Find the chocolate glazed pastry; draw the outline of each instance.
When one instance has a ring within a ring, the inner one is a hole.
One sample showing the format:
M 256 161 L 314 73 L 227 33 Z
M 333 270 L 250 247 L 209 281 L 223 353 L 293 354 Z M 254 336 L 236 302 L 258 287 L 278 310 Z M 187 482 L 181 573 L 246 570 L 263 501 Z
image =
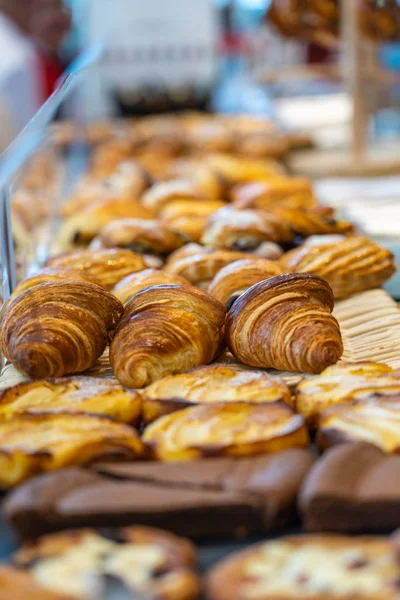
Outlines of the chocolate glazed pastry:
M 111 463 L 97 464 L 88 470 L 74 468 L 35 478 L 16 489 L 7 499 L 5 505 L 5 515 L 22 538 L 34 538 L 45 532 L 84 525 L 125 525 L 136 523 L 168 528 L 178 534 L 196 537 L 235 535 L 279 529 L 294 523 L 296 516 L 295 505 L 297 492 L 305 475 L 314 461 L 313 455 L 306 449 L 290 449 L 279 453 L 248 458 L 210 458 L 196 461 L 196 468 L 190 463 Z
M 400 456 L 386 454 L 375 445 L 363 442 L 340 445 L 329 450 L 316 462 L 303 484 L 299 499 L 299 508 L 303 518 L 303 526 L 309 531 L 327 531 L 355 533 L 391 531 L 400 527 Z

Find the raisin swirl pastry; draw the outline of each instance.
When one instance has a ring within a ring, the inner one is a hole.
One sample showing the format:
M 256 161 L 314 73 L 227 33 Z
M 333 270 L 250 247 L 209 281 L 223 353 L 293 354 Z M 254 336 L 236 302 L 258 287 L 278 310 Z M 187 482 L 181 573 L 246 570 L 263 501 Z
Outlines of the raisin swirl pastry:
M 191 200 L 177 200 L 171 202 L 164 207 L 159 214 L 160 221 L 170 230 L 176 232 L 188 240 L 195 242 L 199 242 L 208 219 L 212 214 L 225 205 L 225 202 L 217 200 L 206 200 L 199 202 L 194 202 Z
M 47 261 L 46 266 L 53 268 L 71 268 L 79 272 L 85 277 L 93 278 L 98 284 L 107 289 L 111 289 L 122 279 L 128 275 L 145 269 L 147 266 L 142 256 L 127 249 L 100 249 L 98 250 L 86 250 L 70 252 L 65 253 L 52 257 Z
M 307 447 L 309 442 L 307 431 L 302 417 L 296 414 L 287 406 L 279 402 L 264 404 L 231 402 L 220 404 L 211 404 L 186 408 L 159 418 L 145 429 L 142 440 L 152 449 L 155 458 L 166 461 L 177 460 L 189 460 L 202 457 L 223 456 L 245 456 L 276 452 L 295 447 Z
M 240 295 L 253 285 L 274 276 L 283 274 L 282 269 L 278 263 L 264 259 L 254 260 L 243 259 L 232 263 L 221 269 L 213 279 L 208 289 L 208 293 L 225 305 L 230 308 Z
M 115 375 L 123 385 L 132 388 L 140 388 L 172 373 L 180 373 L 198 365 L 210 363 L 223 349 L 223 330 L 226 312 L 222 304 L 207 294 L 189 285 L 158 285 L 141 291 L 127 304 L 122 318 L 115 332 L 110 351 L 110 359 Z
M 228 346 L 234 357 L 246 365 L 289 371 L 319 373 L 328 366 L 337 362 L 342 355 L 343 347 L 339 325 L 331 313 L 334 305 L 333 293 L 328 283 L 321 278 L 305 274 L 277 276 L 254 285 L 241 296 L 234 304 L 228 315 L 226 330 Z
M 29 289 L 5 304 L 0 314 L 0 339 L 2 352 L 21 374 L 34 379 L 49 377 L 58 377 L 66 374 L 81 372 L 92 366 L 103 353 L 110 335 L 122 314 L 123 307 L 120 301 L 101 287 L 91 283 L 75 280 L 44 283 Z
M 189 282 L 181 276 L 155 269 L 145 269 L 145 270 L 135 273 L 124 278 L 112 289 L 112 292 L 124 305 L 130 300 L 140 291 L 149 287 L 164 284 L 174 284 L 189 285 Z
M 317 205 L 317 201 L 313 193 L 312 182 L 306 178 L 294 177 L 292 178 L 278 178 L 268 182 L 264 181 L 258 181 L 235 186 L 231 191 L 231 198 L 236 208 L 243 209 L 262 209 L 269 210 L 278 207 L 283 207 L 299 209 L 312 209 Z
M 391 252 L 365 237 L 351 236 L 344 239 L 338 243 L 330 244 L 304 244 L 298 248 L 287 253 L 282 258 L 280 263 L 287 272 L 307 272 L 321 276 L 329 282 L 337 299 L 345 298 L 351 295 L 362 291 L 379 287 L 385 283 L 396 272 L 394 258 Z

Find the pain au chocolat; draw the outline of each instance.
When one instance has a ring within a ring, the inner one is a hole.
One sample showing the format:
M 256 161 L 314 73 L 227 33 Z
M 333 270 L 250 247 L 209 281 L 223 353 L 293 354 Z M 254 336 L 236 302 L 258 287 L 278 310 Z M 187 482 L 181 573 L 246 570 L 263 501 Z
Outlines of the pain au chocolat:
M 221 456 L 247 456 L 279 451 L 291 448 L 307 447 L 309 442 L 307 430 L 302 417 L 294 412 L 286 405 L 280 402 L 263 404 L 255 403 L 230 403 L 210 404 L 186 408 L 159 418 L 144 430 L 143 440 L 151 449 L 155 458 L 165 461 L 178 460 L 189 460 L 202 457 Z
M 305 274 L 290 274 L 270 278 L 252 286 L 236 301 L 228 314 L 226 329 L 227 343 L 232 354 L 241 362 L 250 366 L 268 368 L 289 371 L 319 373 L 329 365 L 336 363 L 342 355 L 343 347 L 339 325 L 331 313 L 334 305 L 333 293 L 328 283 L 321 278 Z
M 169 374 L 183 372 L 198 365 L 210 363 L 223 349 L 224 326 L 226 311 L 222 304 L 209 295 L 189 285 L 158 285 L 141 291 L 126 305 L 124 313 L 115 333 L 111 346 L 110 359 L 116 376 L 122 384 L 132 388 L 141 388 Z
M 100 286 L 87 282 L 75 280 L 44 283 L 29 289 L 7 303 L 2 309 L 0 321 L 0 339 L 2 352 L 21 374 L 34 379 L 49 377 L 56 377 L 84 371 L 93 365 L 104 351 L 111 333 L 122 315 L 123 307 L 120 301 Z

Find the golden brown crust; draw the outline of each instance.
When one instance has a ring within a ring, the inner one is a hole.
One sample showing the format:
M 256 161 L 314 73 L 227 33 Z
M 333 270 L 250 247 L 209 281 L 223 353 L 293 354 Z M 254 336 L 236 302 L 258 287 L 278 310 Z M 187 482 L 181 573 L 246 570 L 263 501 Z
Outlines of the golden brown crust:
M 314 235 L 346 235 L 351 234 L 354 230 L 353 225 L 347 221 L 333 218 L 331 209 L 323 207 L 308 210 L 302 209 L 280 207 L 273 210 L 275 215 L 289 226 L 294 233 L 303 237 L 308 237 Z
M 72 597 L 60 592 L 54 592 L 44 588 L 37 583 L 34 578 L 27 573 L 13 567 L 5 565 L 0 565 L 0 587 L 2 600 L 73 600 Z
M 297 177 L 285 178 L 277 178 L 268 182 L 264 181 L 259 181 L 238 185 L 231 190 L 231 197 L 234 204 L 238 209 L 249 209 L 247 208 L 268 210 L 280 207 L 308 209 L 313 208 L 317 205 L 317 201 L 313 193 L 312 183 L 309 179 Z
M 186 279 L 177 275 L 155 269 L 145 269 L 145 270 L 135 273 L 124 278 L 113 288 L 112 292 L 124 305 L 135 296 L 141 290 L 158 285 L 165 284 L 173 284 L 190 285 Z
M 137 526 L 111 530 L 107 533 L 90 529 L 74 530 L 42 537 L 36 543 L 25 546 L 14 557 L 15 564 L 27 570 L 37 579 L 51 589 L 64 589 L 76 597 L 92 597 L 95 588 L 102 597 L 106 597 L 106 575 L 119 580 L 123 587 L 132 594 L 132 598 L 138 594 L 165 600 L 196 600 L 199 590 L 199 581 L 194 572 L 196 557 L 195 549 L 189 541 L 164 531 L 146 527 Z
M 65 412 L 70 414 L 88 413 L 108 416 L 117 421 L 125 423 L 138 424 L 141 414 L 141 398 L 140 393 L 126 390 L 114 380 L 90 377 L 75 377 L 41 380 L 33 382 L 20 383 L 0 393 L 0 421 L 7 421 L 15 418 L 24 413 L 47 413 L 54 414 Z
M 293 447 L 307 447 L 309 442 L 307 431 L 301 416 L 296 414 L 287 406 L 279 402 L 260 405 L 253 403 L 233 403 L 211 404 L 187 408 L 159 418 L 145 429 L 142 439 L 152 450 L 155 457 L 160 460 L 189 460 L 201 457 L 220 456 L 246 456 L 274 452 Z
M 144 455 L 144 447 L 136 431 L 127 425 L 117 423 L 105 417 L 83 414 L 38 414 L 23 414 L 11 421 L 0 423 L 0 488 L 12 487 L 34 474 L 56 470 L 69 466 L 86 464 L 95 460 L 122 457 L 131 459 Z
M 128 303 L 111 345 L 110 358 L 116 377 L 127 387 L 140 388 L 169 374 L 182 372 L 198 365 L 210 363 L 222 349 L 224 324 L 226 313 L 224 306 L 207 294 L 189 285 L 158 285 L 141 291 Z
M 336 320 L 331 314 L 334 303 L 333 295 L 328 283 L 317 277 L 301 273 L 301 277 L 294 275 L 277 276 L 254 285 L 241 296 L 234 304 L 228 315 L 226 330 L 228 346 L 235 357 L 242 362 L 251 366 L 289 371 L 318 373 L 328 366 L 337 362 L 342 355 L 343 347 L 339 326 Z
M 337 405 L 327 409 L 319 416 L 317 442 L 320 449 L 325 449 L 337 444 L 345 442 L 351 442 L 364 441 L 372 443 L 378 446 L 387 453 L 400 453 L 400 395 L 384 397 L 378 396 L 356 400 L 350 403 Z
M 345 298 L 355 293 L 374 288 L 379 287 L 393 275 L 396 270 L 392 253 L 374 242 L 364 237 L 352 236 L 334 244 L 312 245 L 304 244 L 297 249 L 286 253 L 281 260 L 281 264 L 284 269 L 291 272 L 309 272 L 320 276 L 327 280 L 331 286 L 336 298 Z
M 212 281 L 208 289 L 209 293 L 222 303 L 226 305 L 246 291 L 250 287 L 256 283 L 277 275 L 281 275 L 283 271 L 278 263 L 264 259 L 254 260 L 243 259 L 234 262 L 226 266 L 219 271 Z
M 343 403 L 350 403 L 358 399 L 366 399 L 376 394 L 381 396 L 385 395 L 400 394 L 400 377 L 391 367 L 378 363 L 342 363 L 328 367 L 317 377 L 303 381 L 297 386 L 295 400 L 295 410 L 303 414 L 310 426 L 315 427 L 322 411 L 336 404 Z
M 177 232 L 182 235 L 188 240 L 195 242 L 199 242 L 208 218 L 217 210 L 226 204 L 218 200 L 205 200 L 201 202 L 194 202 L 191 200 L 177 200 L 171 202 L 160 212 L 159 217 L 163 224 L 171 230 Z
M 101 249 L 97 250 L 84 250 L 65 253 L 49 258 L 46 265 L 53 268 L 68 267 L 80 272 L 83 276 L 92 278 L 106 289 L 110 290 L 121 280 L 125 277 L 131 274 L 146 269 L 146 264 L 142 256 L 127 249 Z
M 290 536 L 258 544 L 228 557 L 210 571 L 206 581 L 207 598 L 211 600 L 292 600 L 299 598 L 306 600 L 396 600 L 398 593 L 397 585 L 399 570 L 395 544 L 389 540 L 379 537 L 350 537 L 328 534 L 323 535 Z
M 184 180 L 170 180 L 172 181 L 162 182 L 155 185 L 149 190 L 145 192 L 141 198 L 142 205 L 156 214 L 168 204 L 173 201 L 182 200 L 188 200 L 197 201 L 201 200 L 201 196 L 199 192 L 191 182 Z
M 225 188 L 230 189 L 234 184 L 252 181 L 268 181 L 282 175 L 283 169 L 277 162 L 270 160 L 241 157 L 225 154 L 213 154 L 205 157 L 205 162 L 220 178 L 225 184 Z
M 99 286 L 91 283 L 75 280 L 44 283 L 29 289 L 5 304 L 1 312 L 0 327 L 0 344 L 5 357 L 10 360 L 18 371 L 31 378 L 56 377 L 71 373 L 81 372 L 92 366 L 104 351 L 110 334 L 115 327 L 123 311 L 123 307 L 119 300 Z
M 62 281 L 67 279 L 71 280 L 86 281 L 99 285 L 99 282 L 94 279 L 96 278 L 85 275 L 75 269 L 66 267 L 54 268 L 49 267 L 41 270 L 39 273 L 21 281 L 14 290 L 11 297 L 13 299 L 23 292 L 37 285 L 53 281 Z

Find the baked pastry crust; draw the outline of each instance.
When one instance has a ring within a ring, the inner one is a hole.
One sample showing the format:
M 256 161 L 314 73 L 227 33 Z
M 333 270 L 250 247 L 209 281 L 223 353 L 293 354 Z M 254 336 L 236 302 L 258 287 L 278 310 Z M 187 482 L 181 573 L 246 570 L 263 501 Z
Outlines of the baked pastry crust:
M 287 371 L 319 373 L 329 365 L 337 362 L 342 355 L 343 347 L 339 325 L 331 313 L 334 305 L 333 295 L 328 283 L 320 278 L 304 274 L 276 276 L 254 285 L 238 298 L 228 314 L 226 329 L 227 342 L 230 350 L 236 359 L 249 366 L 278 369 Z
M 268 181 L 283 175 L 283 169 L 279 163 L 273 160 L 269 160 L 235 156 L 221 153 L 222 154 L 213 154 L 205 156 L 205 162 L 217 175 L 224 184 L 225 189 L 229 191 L 232 186 L 239 183 L 243 183 L 251 181 Z
M 61 592 L 53 592 L 48 590 L 37 584 L 34 578 L 27 573 L 13 567 L 6 565 L 0 565 L 0 582 L 1 596 L 2 600 L 75 600 L 70 596 L 68 596 Z
M 58 377 L 66 374 L 81 372 L 92 366 L 103 353 L 109 338 L 123 312 L 123 306 L 118 299 L 99 286 L 91 283 L 75 280 L 44 283 L 29 289 L 4 305 L 0 315 L 0 343 L 3 354 L 19 372 L 31 378 Z
M 191 200 L 177 200 L 169 203 L 165 207 L 159 214 L 159 218 L 163 224 L 171 230 L 180 234 L 188 240 L 195 242 L 199 242 L 203 233 L 204 228 L 209 217 L 217 210 L 223 207 L 225 203 L 219 200 L 204 200 L 200 202 L 194 202 Z
M 176 180 L 161 182 L 156 184 L 142 195 L 141 202 L 144 207 L 156 214 L 172 201 L 183 200 L 187 200 L 198 201 L 202 198 L 199 192 L 196 188 L 194 184 L 186 180 Z
M 308 272 L 321 276 L 329 282 L 336 298 L 341 299 L 362 291 L 379 287 L 389 279 L 396 270 L 392 253 L 374 242 L 364 237 L 352 236 L 344 239 L 339 243 L 323 245 L 313 245 L 304 244 L 300 247 L 285 254 L 281 260 L 282 267 L 289 272 Z
M 279 207 L 272 210 L 275 215 L 289 226 L 294 235 L 305 238 L 314 235 L 348 235 L 354 232 L 354 227 L 349 221 L 335 219 L 331 209 L 326 207 L 317 207 L 313 209 L 302 209 L 283 207 Z
M 156 269 L 145 269 L 145 270 L 129 275 L 116 284 L 112 290 L 112 292 L 124 305 L 128 302 L 140 291 L 149 287 L 164 284 L 171 284 L 190 285 L 187 280 L 180 276 Z
M 319 418 L 317 440 L 319 448 L 324 449 L 337 444 L 345 442 L 367 441 L 376 445 L 388 453 L 400 453 L 400 396 L 390 397 L 377 396 L 367 399 L 355 400 L 350 404 L 337 405 L 324 411 Z
M 78 271 L 85 277 L 93 278 L 106 289 L 110 290 L 121 280 L 125 277 L 133 273 L 146 269 L 146 264 L 142 256 L 127 249 L 100 249 L 98 250 L 84 250 L 64 253 L 50 258 L 47 262 L 47 266 L 54 268 L 67 267 Z
M 108 418 L 84 414 L 38 414 L 23 414 L 10 421 L 0 424 L 0 488 L 9 488 L 35 474 L 56 470 L 73 465 L 81 465 L 100 459 L 105 459 L 116 456 L 133 459 L 144 454 L 144 447 L 136 431 L 127 425 L 114 422 Z
M 189 285 L 158 285 L 139 292 L 126 306 L 123 316 L 115 332 L 110 351 L 110 360 L 116 376 L 122 384 L 132 388 L 140 388 L 170 374 L 183 372 L 198 365 L 210 363 L 223 349 L 224 326 L 226 311 L 222 304 L 207 294 Z
M 231 263 L 219 271 L 212 281 L 207 291 L 223 304 L 228 306 L 250 287 L 254 284 L 274 276 L 281 275 L 283 271 L 278 263 L 264 259 L 254 260 L 242 259 Z
M 326 409 L 340 403 L 350 403 L 356 400 L 363 400 L 375 395 L 387 395 L 400 394 L 400 377 L 392 368 L 384 364 L 367 362 L 359 363 L 341 363 L 327 367 L 318 377 L 303 380 L 297 387 L 295 397 L 295 410 L 305 417 L 309 425 L 313 427 L 317 425 L 319 415 Z
M 296 447 L 307 447 L 309 442 L 307 430 L 302 417 L 296 414 L 287 406 L 280 402 L 264 404 L 229 402 L 231 403 L 210 404 L 187 408 L 159 418 L 145 429 L 143 436 L 144 443 L 151 448 L 155 458 L 166 461 L 177 460 L 189 460 L 201 457 L 222 456 L 247 456 L 279 451 Z
M 317 206 L 317 201 L 313 193 L 312 183 L 309 179 L 297 177 L 285 178 L 281 177 L 268 181 L 259 181 L 238 185 L 231 190 L 231 197 L 235 207 L 239 209 L 260 209 L 269 210 L 281 207 L 300 209 L 311 209 Z
M 108 416 L 117 421 L 125 423 L 138 424 L 141 416 L 141 395 L 137 392 L 125 390 L 118 382 L 109 379 L 90 377 L 77 376 L 27 382 L 18 384 L 0 393 L 0 422 L 11 420 L 24 413 L 35 414 L 39 413 L 54 414 L 65 412 L 72 414 L 87 413 Z
M 40 284 L 55 281 L 63 281 L 67 279 L 71 280 L 86 281 L 99 285 L 99 282 L 93 277 L 89 275 L 85 275 L 78 270 L 66 267 L 53 268 L 49 267 L 43 269 L 36 274 L 23 280 L 17 285 L 12 294 L 11 297 L 13 299 L 25 291 Z
M 395 600 L 398 596 L 398 583 L 399 569 L 395 544 L 389 540 L 379 537 L 349 537 L 329 534 L 323 535 L 316 535 L 284 537 L 259 544 L 230 556 L 211 570 L 206 581 L 207 598 L 211 600 L 293 600 L 299 598 L 303 600 L 332 600 L 336 599 L 363 600 Z
M 75 597 L 82 598 L 97 596 L 106 597 L 107 577 L 118 581 L 127 594 L 131 593 L 133 599 L 137 594 L 168 600 L 196 600 L 200 588 L 199 581 L 194 571 L 196 559 L 195 549 L 189 541 L 164 531 L 147 527 L 135 526 L 101 532 L 90 529 L 74 530 L 42 537 L 36 542 L 24 547 L 14 555 L 14 561 L 19 567 L 27 570 L 42 585 L 52 590 L 63 590 Z

